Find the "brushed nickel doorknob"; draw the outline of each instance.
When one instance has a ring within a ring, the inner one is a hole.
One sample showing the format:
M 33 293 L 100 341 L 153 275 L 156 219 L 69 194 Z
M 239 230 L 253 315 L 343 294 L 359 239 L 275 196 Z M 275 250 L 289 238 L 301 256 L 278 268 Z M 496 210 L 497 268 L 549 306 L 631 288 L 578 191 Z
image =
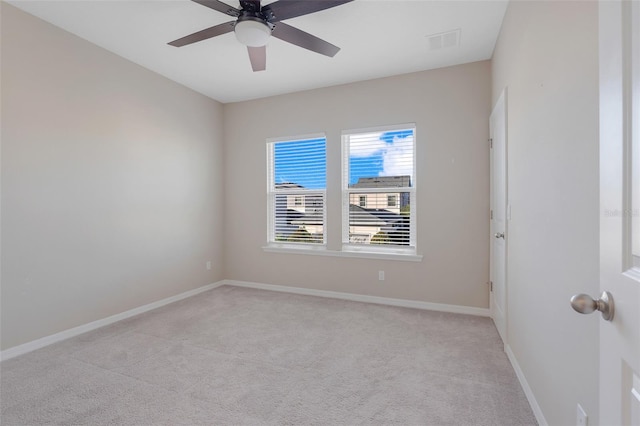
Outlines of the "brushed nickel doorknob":
M 601 295 L 599 299 L 594 300 L 592 297 L 586 294 L 578 294 L 571 297 L 571 306 L 576 311 L 583 314 L 589 314 L 597 310 L 601 312 L 604 320 L 612 321 L 614 316 L 614 302 L 611 293 L 604 291 Z

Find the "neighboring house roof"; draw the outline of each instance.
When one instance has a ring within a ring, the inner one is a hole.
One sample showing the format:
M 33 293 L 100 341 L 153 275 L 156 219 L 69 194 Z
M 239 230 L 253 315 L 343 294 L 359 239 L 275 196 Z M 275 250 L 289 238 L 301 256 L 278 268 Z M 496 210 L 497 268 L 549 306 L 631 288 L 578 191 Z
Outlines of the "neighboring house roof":
M 322 212 L 310 212 L 312 213 L 305 214 L 300 217 L 295 219 L 291 221 L 291 224 L 296 225 L 323 225 L 323 217 Z
M 403 176 L 395 176 L 373 177 L 360 177 L 357 183 L 350 185 L 351 188 L 380 188 L 403 187 L 411 187 L 411 179 L 409 175 L 405 175 Z
M 392 224 L 396 223 L 401 222 L 407 219 L 407 217 L 393 212 L 385 209 L 373 209 L 358 207 L 359 208 L 366 211 L 371 215 L 375 216 L 381 220 L 382 220 L 387 224 Z
M 302 189 L 305 187 L 304 186 L 291 182 L 283 182 L 279 183 L 276 183 L 275 186 L 276 189 Z
M 284 207 L 276 206 L 276 217 L 280 219 L 284 218 L 285 219 L 289 222 L 294 219 L 297 219 L 303 216 L 304 214 L 298 210 L 290 209 Z
M 377 226 L 375 227 L 392 226 L 395 224 L 401 223 L 407 219 L 405 216 L 382 209 L 370 209 L 364 208 L 350 203 L 349 209 L 351 218 L 350 223 L 353 226 Z M 290 223 L 294 225 L 322 225 L 322 212 L 312 212 L 292 219 Z
M 389 223 L 386 219 L 382 211 L 394 216 L 398 216 L 391 212 L 384 210 L 378 211 L 378 209 L 368 209 L 352 204 L 349 205 L 350 215 L 350 226 L 383 226 Z

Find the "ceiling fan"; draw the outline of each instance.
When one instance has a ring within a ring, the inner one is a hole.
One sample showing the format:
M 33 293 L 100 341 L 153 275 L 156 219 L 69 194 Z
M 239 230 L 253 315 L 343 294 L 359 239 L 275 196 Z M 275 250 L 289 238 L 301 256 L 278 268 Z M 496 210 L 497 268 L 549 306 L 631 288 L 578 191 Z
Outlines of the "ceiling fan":
M 170 42 L 169 45 L 180 47 L 234 31 L 239 42 L 247 46 L 249 56 L 253 71 L 262 71 L 266 69 L 266 44 L 271 36 L 312 51 L 331 57 L 335 56 L 340 48 L 317 37 L 282 22 L 284 20 L 324 10 L 347 3 L 354 0 L 279 0 L 261 7 L 261 0 L 240 0 L 241 10 L 217 0 L 191 0 L 197 3 L 236 18 L 236 20 L 213 26 Z

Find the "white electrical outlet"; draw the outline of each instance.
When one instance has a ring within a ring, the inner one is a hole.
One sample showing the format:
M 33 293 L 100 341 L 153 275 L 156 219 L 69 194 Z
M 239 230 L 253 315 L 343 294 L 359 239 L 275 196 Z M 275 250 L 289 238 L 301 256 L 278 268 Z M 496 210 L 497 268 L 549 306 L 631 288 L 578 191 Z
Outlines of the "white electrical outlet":
M 588 426 L 588 417 L 586 413 L 579 403 L 577 405 L 577 416 L 576 425 L 579 426 Z
M 378 278 L 380 281 L 384 281 L 385 279 L 385 272 L 383 271 L 379 271 L 378 274 Z
M 207 261 L 206 264 L 206 268 L 207 270 L 211 270 L 211 261 Z

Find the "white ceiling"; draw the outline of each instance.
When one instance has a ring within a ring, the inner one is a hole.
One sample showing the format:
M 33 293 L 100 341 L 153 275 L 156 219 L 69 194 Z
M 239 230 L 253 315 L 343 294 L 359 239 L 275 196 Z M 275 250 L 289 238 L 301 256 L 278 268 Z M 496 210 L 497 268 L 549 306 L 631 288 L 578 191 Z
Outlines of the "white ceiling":
M 167 45 L 170 41 L 214 25 L 232 20 L 229 16 L 188 0 L 158 0 L 136 1 L 131 0 L 37 1 L 12 0 L 8 2 L 21 9 L 125 58 L 223 103 L 239 101 L 304 90 L 472 62 L 491 58 L 508 1 L 461 0 L 359 0 L 309 15 L 290 19 L 285 22 L 342 48 L 335 57 L 329 58 L 271 37 L 267 47 L 267 71 L 252 72 L 246 48 L 237 42 L 233 33 L 178 48 Z M 460 46 L 430 51 L 429 35 L 460 29 Z M 231 5 L 239 9 L 239 0 L 224 0 Z

